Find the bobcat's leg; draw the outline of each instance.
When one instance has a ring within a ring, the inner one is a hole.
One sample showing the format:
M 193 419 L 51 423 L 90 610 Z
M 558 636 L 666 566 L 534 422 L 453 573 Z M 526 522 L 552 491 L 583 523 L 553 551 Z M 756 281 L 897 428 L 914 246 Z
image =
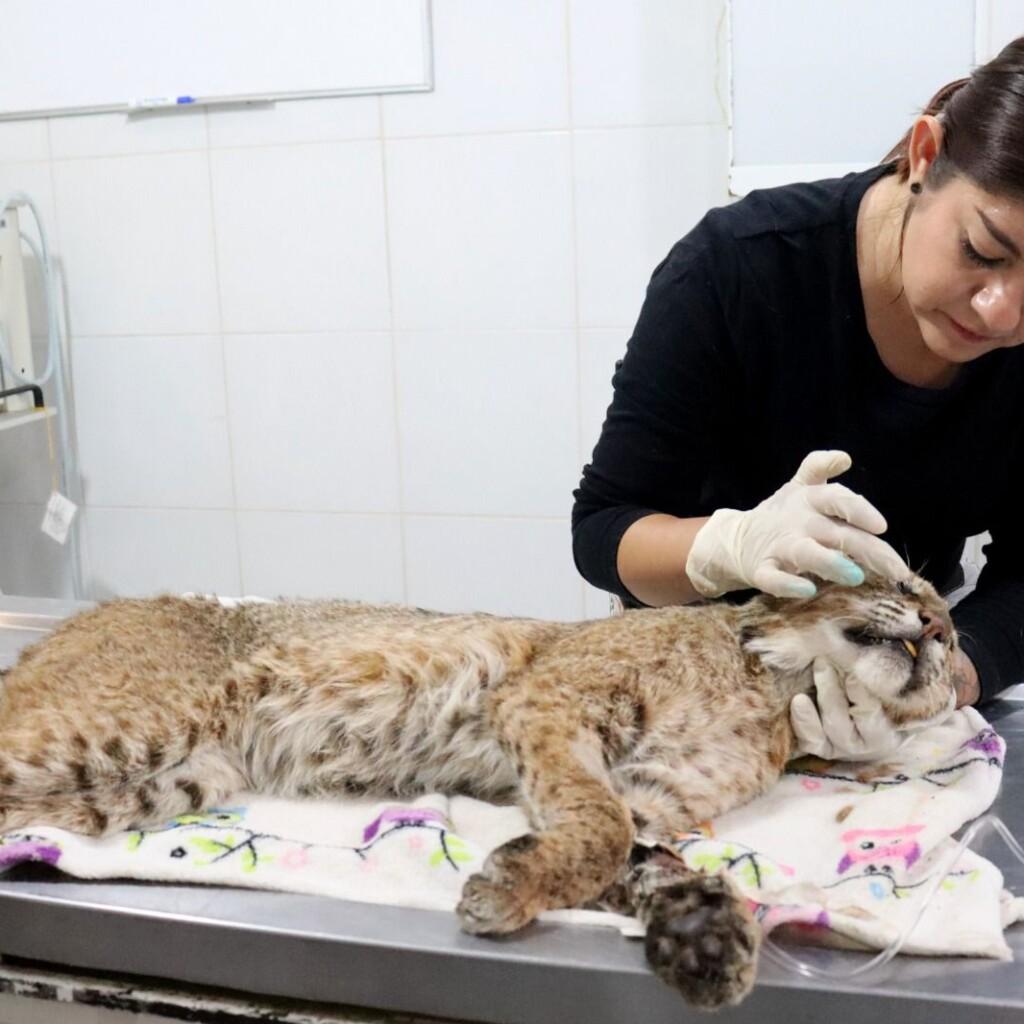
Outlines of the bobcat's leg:
M 647 846 L 636 844 L 631 854 L 629 864 L 620 878 L 597 903 L 600 907 L 635 914 L 646 927 L 645 950 L 648 961 L 658 977 L 681 992 L 688 1002 L 703 1009 L 714 1009 L 738 1003 L 747 995 L 754 983 L 761 930 L 748 908 L 748 903 L 725 874 L 704 874 L 691 870 L 668 845 Z
M 532 714 L 520 706 L 514 716 L 514 727 L 504 732 L 519 771 L 524 799 L 537 831 L 515 838 L 490 853 L 481 871 L 467 880 L 457 911 L 463 929 L 473 933 L 506 933 L 522 927 L 545 909 L 575 906 L 599 896 L 623 869 L 632 843 L 633 831 L 628 809 L 606 781 L 598 735 L 577 730 L 559 714 Z

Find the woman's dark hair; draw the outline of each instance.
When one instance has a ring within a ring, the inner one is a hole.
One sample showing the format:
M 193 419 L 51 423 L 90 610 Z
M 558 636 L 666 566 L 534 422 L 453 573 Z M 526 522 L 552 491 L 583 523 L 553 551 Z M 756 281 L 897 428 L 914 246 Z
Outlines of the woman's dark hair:
M 943 136 L 939 154 L 929 167 L 923 183 L 930 189 L 939 189 L 956 175 L 963 175 L 983 190 L 998 196 L 1024 200 L 1024 39 L 1023 35 L 1010 43 L 992 60 L 974 70 L 969 77 L 952 82 L 939 90 L 921 113 L 937 116 L 943 127 Z M 898 180 L 905 183 L 910 173 L 907 151 L 911 134 L 909 130 L 881 162 L 897 161 Z

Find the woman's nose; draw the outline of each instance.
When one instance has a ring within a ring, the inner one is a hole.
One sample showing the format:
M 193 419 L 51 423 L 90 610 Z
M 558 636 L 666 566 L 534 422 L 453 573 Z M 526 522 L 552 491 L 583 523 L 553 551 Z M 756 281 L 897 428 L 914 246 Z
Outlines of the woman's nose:
M 975 293 L 971 302 L 976 313 L 985 325 L 986 332 L 1004 338 L 1016 337 L 1020 334 L 1024 317 L 1024 287 L 1009 289 L 1000 283 L 986 286 Z

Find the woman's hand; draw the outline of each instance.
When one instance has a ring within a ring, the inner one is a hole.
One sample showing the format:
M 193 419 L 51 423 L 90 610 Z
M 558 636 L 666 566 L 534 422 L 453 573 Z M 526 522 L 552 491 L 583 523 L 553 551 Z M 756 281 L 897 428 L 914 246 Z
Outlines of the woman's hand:
M 909 575 L 909 569 L 890 546 L 875 535 L 888 529 L 884 517 L 864 498 L 840 484 L 826 483 L 830 478 L 846 471 L 851 465 L 850 455 L 837 451 L 815 451 L 804 459 L 794 477 L 752 510 L 719 509 L 696 534 L 686 562 L 686 573 L 699 595 L 716 598 L 729 591 L 753 587 L 776 596 L 805 598 L 815 595 L 816 585 L 799 574 L 809 572 L 823 579 L 849 585 L 863 583 L 865 567 L 895 581 Z
M 813 672 L 816 694 L 816 702 L 807 694 L 798 694 L 790 703 L 790 721 L 797 740 L 794 756 L 809 754 L 831 760 L 874 760 L 892 755 L 907 740 L 910 734 L 943 721 L 953 709 L 952 703 L 937 715 L 899 729 L 893 725 L 884 712 L 881 703 L 856 679 L 841 679 L 839 670 L 825 659 L 819 658 L 814 661 Z
M 907 738 L 889 720 L 882 709 L 881 703 L 854 679 L 845 684 L 836 667 L 825 659 L 818 658 L 813 665 L 816 701 L 807 694 L 797 694 L 790 703 L 790 721 L 798 742 L 793 755 L 810 754 L 829 760 L 872 760 L 884 757 L 896 751 Z
M 956 708 L 975 704 L 980 696 L 980 683 L 977 671 L 969 656 L 964 653 L 961 649 L 957 649 L 952 667 L 956 697 Z

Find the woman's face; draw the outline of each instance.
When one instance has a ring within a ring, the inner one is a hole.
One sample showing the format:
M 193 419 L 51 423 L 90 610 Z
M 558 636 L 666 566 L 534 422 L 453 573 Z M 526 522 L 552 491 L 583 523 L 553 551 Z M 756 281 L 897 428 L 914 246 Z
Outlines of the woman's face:
M 997 348 L 1013 347 L 1024 343 L 1024 202 L 1008 200 L 988 194 L 963 177 L 955 177 L 937 191 L 926 189 L 916 198 L 905 228 L 901 278 L 906 300 L 916 320 L 926 347 L 936 356 L 951 363 L 965 363 Z

